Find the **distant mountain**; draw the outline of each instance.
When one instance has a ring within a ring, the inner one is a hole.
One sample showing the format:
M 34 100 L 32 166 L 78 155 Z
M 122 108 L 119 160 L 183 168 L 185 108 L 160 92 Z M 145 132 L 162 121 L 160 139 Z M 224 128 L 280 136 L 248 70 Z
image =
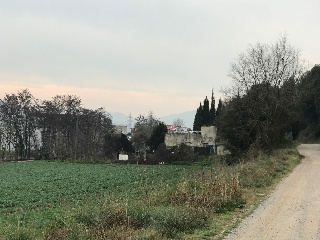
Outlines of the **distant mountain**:
M 173 124 L 174 120 L 179 118 L 183 120 L 185 126 L 192 129 L 193 127 L 194 118 L 196 113 L 196 112 L 194 109 L 193 111 L 189 111 L 181 113 L 169 115 L 168 116 L 160 117 L 160 120 L 167 124 Z
M 189 111 L 181 113 L 168 115 L 169 116 L 160 117 L 159 119 L 165 123 L 168 124 L 173 124 L 174 120 L 179 118 L 183 120 L 185 126 L 192 129 L 193 127 L 194 118 L 196 113 L 196 112 L 194 109 L 193 111 Z M 121 125 L 128 126 L 128 115 L 118 112 L 112 112 L 114 113 L 110 113 L 112 117 L 112 121 L 114 125 Z M 132 116 L 132 128 L 134 125 L 135 116 Z
M 112 112 L 114 113 L 110 113 L 112 117 L 112 123 L 115 125 L 120 125 L 127 126 L 128 124 L 128 115 L 118 112 Z

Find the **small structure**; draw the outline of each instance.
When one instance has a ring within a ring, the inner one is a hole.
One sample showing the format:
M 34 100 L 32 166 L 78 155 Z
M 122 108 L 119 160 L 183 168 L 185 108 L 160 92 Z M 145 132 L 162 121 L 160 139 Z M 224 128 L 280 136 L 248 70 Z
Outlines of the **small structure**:
M 117 125 L 113 127 L 115 128 L 114 129 L 115 133 L 120 134 L 121 134 L 121 133 L 126 135 L 128 133 L 127 128 L 127 126 Z
M 217 130 L 216 126 L 202 126 L 200 131 L 187 131 L 177 132 L 173 131 L 165 135 L 165 143 L 167 147 L 173 147 L 178 146 L 183 143 L 189 146 L 196 147 L 205 147 L 211 149 L 215 149 L 216 145 Z
M 119 161 L 128 161 L 128 155 L 126 154 L 119 154 Z
M 216 146 L 217 150 L 217 155 L 227 155 L 231 154 L 231 152 L 225 148 L 225 146 L 221 144 L 220 144 Z
M 188 132 L 188 128 L 187 127 L 172 125 L 166 125 L 167 127 L 168 133 L 186 133 Z

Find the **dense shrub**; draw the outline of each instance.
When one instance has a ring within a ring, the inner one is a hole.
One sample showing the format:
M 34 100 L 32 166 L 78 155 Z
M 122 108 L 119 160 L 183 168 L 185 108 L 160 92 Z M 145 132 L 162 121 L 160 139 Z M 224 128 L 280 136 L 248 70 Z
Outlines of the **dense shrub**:
M 172 161 L 179 162 L 195 162 L 197 159 L 197 155 L 194 153 L 194 149 L 191 147 L 185 144 L 182 144 L 175 148 L 172 156 Z

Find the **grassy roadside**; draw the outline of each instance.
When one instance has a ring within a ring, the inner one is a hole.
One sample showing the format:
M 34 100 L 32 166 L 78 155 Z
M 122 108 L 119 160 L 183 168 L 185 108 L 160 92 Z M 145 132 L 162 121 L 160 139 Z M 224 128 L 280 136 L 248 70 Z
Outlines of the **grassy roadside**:
M 300 157 L 296 150 L 288 148 L 276 151 L 268 156 L 259 152 L 251 153 L 246 160 L 240 164 L 232 166 L 225 165 L 223 159 L 216 156 L 212 159 L 186 166 L 171 166 L 101 165 L 38 162 L 27 166 L 31 167 L 27 170 L 15 164 L 11 172 L 6 169 L 7 178 L 16 173 L 15 177 L 3 187 L 11 188 L 6 192 L 7 198 L 2 197 L 0 217 L 0 238 L 5 239 L 157 239 L 220 239 L 244 217 L 253 211 L 259 202 L 264 199 L 280 179 L 293 169 L 300 162 Z M 29 183 L 37 195 L 20 194 L 24 187 L 30 188 Z M 19 181 L 24 181 L 25 187 L 14 183 L 15 179 Z M 41 183 L 36 180 L 40 175 L 43 179 Z M 17 195 L 9 195 L 17 189 Z M 2 174 L 2 180 L 7 179 Z M 29 195 L 29 199 L 22 198 Z M 41 195 L 41 199 L 36 198 Z
M 287 176 L 301 161 L 302 157 L 295 148 L 288 148 L 284 149 L 280 149 L 275 151 L 269 155 L 258 153 L 252 154 L 255 156 L 248 156 L 247 161 L 236 166 L 239 170 L 241 178 L 242 196 L 246 204 L 241 208 L 236 209 L 233 211 L 226 212 L 223 214 L 217 214 L 213 217 L 214 221 L 210 228 L 200 231 L 195 234 L 185 236 L 184 239 L 222 239 L 233 229 L 238 226 L 243 219 L 248 216 L 258 207 L 261 202 L 265 200 L 283 178 Z

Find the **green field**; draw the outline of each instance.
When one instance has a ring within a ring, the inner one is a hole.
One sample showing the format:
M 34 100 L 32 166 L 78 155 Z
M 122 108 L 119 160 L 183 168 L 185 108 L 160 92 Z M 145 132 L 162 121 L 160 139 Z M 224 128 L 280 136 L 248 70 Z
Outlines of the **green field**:
M 0 200 L 0 238 L 8 238 L 17 239 L 21 235 L 40 239 L 44 238 L 50 229 L 51 225 L 60 219 L 64 219 L 84 209 L 99 207 L 106 201 L 118 200 L 134 202 L 141 200 L 141 198 L 150 198 L 150 193 L 166 191 L 176 185 L 181 179 L 192 176 L 196 172 L 203 170 L 205 167 L 198 165 L 194 165 L 190 166 L 186 165 L 181 166 L 177 165 L 156 165 L 152 166 L 142 165 L 108 164 L 86 164 L 65 162 L 43 161 L 35 161 L 31 162 L 27 162 L 5 163 L 0 165 L 0 187 L 1 191 Z
M 246 162 L 232 166 L 225 165 L 223 159 L 216 156 L 204 161 L 187 165 L 160 165 L 90 164 L 54 161 L 39 161 L 6 163 L 0 164 L 0 239 L 129 239 L 176 239 L 180 238 L 197 239 L 206 239 L 219 238 L 252 209 L 270 189 L 274 183 L 274 179 L 279 179 L 287 173 L 298 163 L 300 158 L 295 150 L 287 149 L 277 151 L 269 156 L 261 154 Z
M 53 206 L 68 204 L 76 204 L 80 201 L 87 200 L 96 200 L 96 197 L 107 196 L 112 195 L 116 197 L 135 197 L 141 194 L 141 186 L 147 187 L 151 189 L 160 187 L 172 182 L 185 174 L 186 175 L 194 170 L 194 166 L 167 166 L 159 165 L 153 166 L 137 165 L 103 164 L 85 164 L 57 162 L 36 161 L 32 162 L 9 163 L 0 165 L 0 185 L 1 189 L 0 204 L 1 213 L 18 212 L 33 209 L 45 208 Z M 148 180 L 152 181 L 148 183 Z

